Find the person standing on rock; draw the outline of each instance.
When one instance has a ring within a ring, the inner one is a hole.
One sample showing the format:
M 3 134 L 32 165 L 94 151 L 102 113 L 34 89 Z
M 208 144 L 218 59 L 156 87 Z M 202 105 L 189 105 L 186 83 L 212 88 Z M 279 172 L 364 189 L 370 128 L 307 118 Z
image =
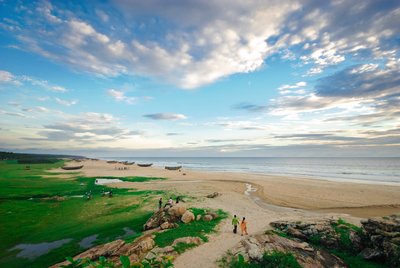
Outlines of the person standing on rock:
M 167 206 L 168 206 L 172 207 L 173 205 L 173 200 L 171 196 L 168 201 L 165 205 L 164 208 Z
M 162 198 L 160 198 L 159 201 L 159 210 L 161 210 L 162 206 L 162 201 L 163 203 Z
M 246 223 L 245 218 L 244 216 L 240 224 L 241 230 L 241 234 L 243 237 L 244 233 L 246 235 L 248 235 L 247 230 L 247 221 Z
M 237 227 L 239 223 L 239 220 L 235 214 L 234 217 L 232 220 L 233 229 L 233 233 L 235 233 L 236 235 L 237 231 Z

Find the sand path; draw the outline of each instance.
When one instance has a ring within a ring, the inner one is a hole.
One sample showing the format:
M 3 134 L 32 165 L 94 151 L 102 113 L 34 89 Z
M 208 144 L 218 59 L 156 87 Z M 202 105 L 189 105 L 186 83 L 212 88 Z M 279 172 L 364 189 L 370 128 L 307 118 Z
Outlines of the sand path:
M 209 199 L 202 202 L 205 206 L 223 209 L 232 215 L 236 214 L 240 217 L 245 216 L 248 221 L 248 230 L 249 234 L 260 233 L 270 229 L 269 223 L 278 220 L 302 220 L 316 218 L 320 218 L 327 215 L 295 209 L 274 206 L 266 203 L 255 194 L 258 192 L 253 192 L 249 195 L 229 192 L 223 192 L 223 195 L 215 199 Z M 219 226 L 218 233 L 211 236 L 208 242 L 186 252 L 177 257 L 174 263 L 174 267 L 179 268 L 184 268 L 189 267 L 193 268 L 218 267 L 217 261 L 221 258 L 223 254 L 240 242 L 243 237 L 239 234 L 232 234 L 231 216 L 228 219 L 223 221 Z

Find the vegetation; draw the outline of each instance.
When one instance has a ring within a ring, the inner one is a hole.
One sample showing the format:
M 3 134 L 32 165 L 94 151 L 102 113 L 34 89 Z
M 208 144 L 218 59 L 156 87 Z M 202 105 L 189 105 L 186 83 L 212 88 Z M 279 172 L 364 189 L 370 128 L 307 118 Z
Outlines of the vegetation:
M 343 250 L 337 251 L 339 250 L 330 250 L 331 253 L 337 256 L 343 260 L 348 266 L 350 268 L 382 268 L 387 267 L 386 265 L 374 262 L 367 261 L 365 260 L 361 257 L 360 256 L 345 252 Z
M 220 261 L 220 267 L 239 268 L 301 268 L 301 267 L 295 258 L 291 253 L 288 253 L 276 251 L 272 251 L 270 252 L 265 252 L 261 260 L 259 261 L 245 261 L 244 256 L 239 254 L 237 257 L 232 256 L 228 259 L 226 258 Z
M 339 239 L 340 237 L 339 244 L 341 249 L 347 252 L 356 253 L 353 248 L 352 245 L 350 237 L 350 230 L 352 230 L 362 235 L 362 233 L 361 228 L 346 222 L 342 219 L 340 217 L 337 223 L 333 223 L 332 226 L 337 234 L 339 234 Z
M 190 244 L 181 242 L 179 243 L 177 243 L 175 247 L 174 245 L 174 250 L 179 254 L 180 254 L 186 251 L 187 250 L 197 246 L 197 245 L 193 243 L 188 243 Z
M 122 268 L 164 268 L 173 267 L 172 261 L 172 257 L 164 257 L 161 261 L 154 258 L 145 260 L 139 263 L 137 262 L 133 263 L 132 264 L 127 256 L 120 256 L 120 260 L 121 262 Z M 61 267 L 65 268 L 82 268 L 86 267 L 107 268 L 112 268 L 116 267 L 116 264 L 106 259 L 105 257 L 101 256 L 98 261 L 91 261 L 89 258 L 74 260 L 71 258 L 66 258 L 70 263 Z
M 64 260 L 66 256 L 72 256 L 82 251 L 79 242 L 83 239 L 93 235 L 98 235 L 93 245 L 109 242 L 120 236 L 127 240 L 132 240 L 139 235 L 143 225 L 157 205 L 157 195 L 165 194 L 159 191 L 134 191 L 126 189 L 113 189 L 113 198 L 102 197 L 101 192 L 110 190 L 109 188 L 95 184 L 95 178 L 84 177 L 75 172 L 61 174 L 48 172 L 49 169 L 57 168 L 63 165 L 63 161 L 45 164 L 30 164 L 30 170 L 25 170 L 25 165 L 18 164 L 16 160 L 0 161 L 0 212 L 1 216 L 0 233 L 0 267 L 45 267 Z M 34 244 L 57 241 L 67 238 L 71 239 L 71 241 L 33 260 L 15 257 L 20 251 L 19 249 L 9 250 L 19 244 Z M 123 228 L 128 228 L 137 232 L 127 237 Z M 92 191 L 92 199 L 88 200 L 82 196 L 88 191 Z M 144 177 L 139 177 L 136 181 L 146 181 Z M 135 180 L 134 176 L 129 178 L 129 180 Z
M 321 240 L 321 236 L 317 234 L 310 237 L 310 242 L 313 246 L 324 249 L 333 254 L 339 257 L 351 268 L 357 268 L 361 267 L 370 268 L 381 268 L 386 266 L 382 264 L 370 261 L 365 260 L 355 252 L 352 246 L 350 236 L 350 230 L 357 232 L 361 237 L 363 236 L 361 228 L 352 224 L 351 224 L 340 218 L 339 218 L 337 222 L 333 223 L 332 226 L 337 234 L 339 235 L 339 250 L 334 250 L 328 249 L 322 246 L 320 242 Z
M 20 164 L 33 163 L 53 163 L 57 161 L 62 158 L 83 158 L 79 156 L 63 155 L 41 154 L 32 154 L 20 153 L 4 152 L 0 152 L 0 160 L 18 160 Z
M 160 247 L 164 247 L 172 244 L 174 240 L 178 238 L 191 236 L 200 238 L 204 241 L 208 241 L 207 234 L 214 232 L 215 227 L 224 219 L 227 217 L 227 213 L 221 210 L 217 210 L 218 218 L 208 222 L 204 221 L 194 221 L 190 223 L 186 224 L 179 224 L 179 228 L 171 229 L 161 233 L 157 233 L 155 239 L 156 244 Z M 198 209 L 191 209 L 195 215 L 195 217 L 200 214 L 201 215 L 205 214 L 204 210 Z

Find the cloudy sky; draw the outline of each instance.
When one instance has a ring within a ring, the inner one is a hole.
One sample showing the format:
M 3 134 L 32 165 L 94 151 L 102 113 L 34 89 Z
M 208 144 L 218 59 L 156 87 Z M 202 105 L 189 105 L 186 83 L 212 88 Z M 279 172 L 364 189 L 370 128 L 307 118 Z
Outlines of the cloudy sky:
M 0 150 L 81 154 L 91 156 L 366 156 L 400 156 L 400 2 L 372 0 L 362 1 L 273 1 L 198 0 L 176 1 L 153 0 L 145 1 L 118 0 L 109 1 L 33 1 L 0 0 Z

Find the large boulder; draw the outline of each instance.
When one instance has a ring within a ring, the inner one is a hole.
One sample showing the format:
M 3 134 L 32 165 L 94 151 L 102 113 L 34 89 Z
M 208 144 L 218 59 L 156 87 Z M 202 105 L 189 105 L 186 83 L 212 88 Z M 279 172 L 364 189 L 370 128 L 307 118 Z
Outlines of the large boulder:
M 170 207 L 167 212 L 168 214 L 168 215 L 177 217 L 181 217 L 187 210 L 185 206 L 181 205 L 177 205 Z
M 309 268 L 314 268 L 333 267 L 337 268 L 342 267 L 347 267 L 347 265 L 339 258 L 323 250 L 314 248 L 307 243 L 294 241 L 274 234 L 264 234 L 262 235 L 256 235 L 247 237 L 244 239 L 231 250 L 231 255 L 236 256 L 241 253 L 246 260 L 258 262 L 262 259 L 264 252 L 274 252 L 276 251 L 290 253 L 295 257 L 297 261 L 302 267 Z
M 189 223 L 195 220 L 195 216 L 194 215 L 191 211 L 188 210 L 182 215 L 181 220 L 183 223 Z

